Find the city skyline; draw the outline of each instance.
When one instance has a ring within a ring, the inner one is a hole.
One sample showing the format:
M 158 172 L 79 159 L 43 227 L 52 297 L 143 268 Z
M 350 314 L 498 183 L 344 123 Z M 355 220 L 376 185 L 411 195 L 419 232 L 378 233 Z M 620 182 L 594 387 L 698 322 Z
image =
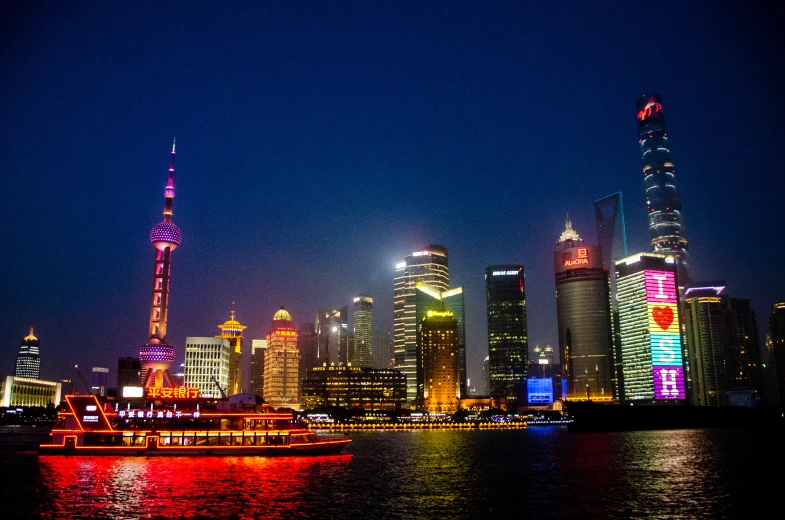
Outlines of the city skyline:
M 643 19 L 633 7 L 597 13 L 583 5 L 568 14 L 504 6 L 498 8 L 427 6 L 395 13 L 385 6 L 292 15 L 271 9 L 263 24 L 270 36 L 233 28 L 233 45 L 209 47 L 193 36 L 250 24 L 230 13 L 210 22 L 211 9 L 195 8 L 188 19 L 171 23 L 170 8 L 108 11 L 14 6 L 4 22 L 3 50 L 9 75 L 0 109 L 6 115 L 2 141 L 3 193 L 34 195 L 9 199 L 3 207 L 2 291 L 12 297 L 2 304 L 0 374 L 12 374 L 18 343 L 32 324 L 42 344 L 42 378 L 73 378 L 73 366 L 108 366 L 104 360 L 136 355 L 150 314 L 148 229 L 158 221 L 168 140 L 178 129 L 178 223 L 189 240 L 179 248 L 171 290 L 170 340 L 181 362 L 187 336 L 209 336 L 234 305 L 249 340 L 263 338 L 271 316 L 283 303 L 301 325 L 320 309 L 347 306 L 356 293 L 373 297 L 375 330 L 392 331 L 394 265 L 412 251 L 437 243 L 449 249 L 451 286 L 464 287 L 466 302 L 467 370 L 474 383 L 487 352 L 484 269 L 491 264 L 520 263 L 526 267 L 529 348 L 558 345 L 551 248 L 568 212 L 586 244 L 595 245 L 593 202 L 609 193 L 623 192 L 630 254 L 648 250 L 648 228 L 636 128 L 636 97 L 653 91 L 662 94 L 690 244 L 691 269 L 695 280 L 725 279 L 733 296 L 752 299 L 762 337 L 771 304 L 782 300 L 783 273 L 776 268 L 785 251 L 777 237 L 782 190 L 778 177 L 776 120 L 784 105 L 772 78 L 783 49 L 747 10 L 707 14 L 695 7 L 664 7 Z M 667 29 L 670 38 L 657 40 L 662 62 L 639 59 L 640 42 Z M 106 43 L 100 50 L 85 45 L 86 33 Z M 361 208 L 356 205 L 358 190 L 369 198 Z M 613 27 L 611 37 L 597 32 L 602 24 Z M 135 33 L 138 44 L 115 36 Z M 125 72 L 115 64 L 130 55 Z

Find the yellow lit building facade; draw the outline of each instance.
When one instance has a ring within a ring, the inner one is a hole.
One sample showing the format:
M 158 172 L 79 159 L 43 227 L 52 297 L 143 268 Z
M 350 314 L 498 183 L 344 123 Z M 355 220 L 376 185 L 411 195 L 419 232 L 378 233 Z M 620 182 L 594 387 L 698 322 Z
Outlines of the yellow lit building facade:
M 274 314 L 271 330 L 267 337 L 267 347 L 264 354 L 264 399 L 275 408 L 289 408 L 300 409 L 299 390 L 299 352 L 297 340 L 298 336 L 293 324 L 291 315 L 282 307 Z
M 458 331 L 458 325 L 451 311 L 428 311 L 421 324 L 422 366 L 424 385 L 423 395 L 425 411 L 431 414 L 453 414 L 459 409 L 460 389 L 460 357 Z
M 247 327 L 235 320 L 235 314 L 232 310 L 230 319 L 223 324 L 217 327 L 222 330 L 218 338 L 228 339 L 230 346 L 228 383 L 227 394 L 232 395 L 242 392 L 242 354 L 243 340 L 242 333 Z

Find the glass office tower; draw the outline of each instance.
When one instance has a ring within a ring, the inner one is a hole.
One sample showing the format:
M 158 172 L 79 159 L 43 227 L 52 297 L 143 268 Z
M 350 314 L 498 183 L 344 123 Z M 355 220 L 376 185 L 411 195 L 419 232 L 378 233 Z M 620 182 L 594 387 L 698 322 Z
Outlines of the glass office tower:
M 599 246 L 602 252 L 602 264 L 609 274 L 611 319 L 613 350 L 613 384 L 616 398 L 623 399 L 623 389 L 621 367 L 621 341 L 615 271 L 615 261 L 628 257 L 622 193 L 618 192 L 595 201 L 595 220 Z
M 417 386 L 417 333 L 418 323 L 416 308 L 416 288 L 418 281 L 430 285 L 441 291 L 446 291 L 449 287 L 448 255 L 445 246 L 431 245 L 426 248 L 408 254 L 403 261 L 396 265 L 396 275 L 394 281 L 394 368 L 407 375 L 407 399 L 411 405 L 416 401 L 418 393 Z
M 613 379 L 612 340 L 610 318 L 608 272 L 602 267 L 602 254 L 599 246 L 586 246 L 572 227 L 572 223 L 568 218 L 565 229 L 557 243 L 557 249 L 554 253 L 554 264 L 556 283 L 557 314 L 562 375 L 567 382 L 567 399 L 611 400 L 613 396 Z
M 522 265 L 493 265 L 487 267 L 485 271 L 487 307 L 488 341 L 490 396 L 506 396 L 508 406 L 522 398 L 528 367 L 528 344 L 524 269 Z
M 663 106 L 659 94 L 654 93 L 641 96 L 637 99 L 637 112 L 639 139 L 649 221 L 651 252 L 671 254 L 678 259 L 678 276 L 682 288 L 690 282 L 688 246 L 684 228 L 681 202 L 677 188 L 675 167 L 672 160 L 664 118 Z

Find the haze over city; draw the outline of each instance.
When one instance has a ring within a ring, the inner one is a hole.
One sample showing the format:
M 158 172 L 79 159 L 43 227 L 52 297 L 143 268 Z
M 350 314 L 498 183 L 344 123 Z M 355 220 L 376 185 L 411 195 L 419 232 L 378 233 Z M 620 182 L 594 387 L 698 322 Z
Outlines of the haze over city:
M 32 324 L 41 342 L 42 378 L 72 378 L 74 365 L 114 367 L 119 356 L 136 355 L 147 337 L 153 252 L 148 231 L 160 218 L 172 136 L 177 131 L 176 196 L 173 219 L 183 231 L 183 243 L 173 255 L 169 338 L 183 360 L 185 336 L 212 336 L 233 308 L 249 339 L 265 335 L 274 312 L 283 304 L 298 324 L 313 320 L 318 309 L 347 306 L 358 293 L 374 297 L 374 330 L 392 331 L 394 266 L 408 253 L 434 243 L 449 251 L 450 285 L 465 287 L 468 376 L 476 381 L 487 347 L 484 268 L 490 264 L 523 263 L 526 274 L 529 347 L 557 345 L 552 251 L 568 215 L 586 243 L 597 243 L 592 202 L 615 191 L 623 192 L 629 253 L 649 250 L 646 208 L 638 145 L 635 98 L 649 92 L 660 92 L 679 183 L 694 280 L 726 279 L 730 295 L 752 299 L 762 336 L 771 304 L 783 298 L 782 186 L 778 124 L 785 106 L 774 77 L 783 64 L 784 43 L 775 22 L 750 5 L 711 10 L 673 4 L 647 8 L 566 4 L 559 6 L 452 3 L 436 4 L 266 4 L 236 11 L 210 5 L 117 6 L 111 12 L 84 5 L 7 5 L 2 7 L 0 45 L 4 74 L 0 99 L 2 193 L 0 248 L 2 304 L 0 373 L 10 374 L 19 342 Z

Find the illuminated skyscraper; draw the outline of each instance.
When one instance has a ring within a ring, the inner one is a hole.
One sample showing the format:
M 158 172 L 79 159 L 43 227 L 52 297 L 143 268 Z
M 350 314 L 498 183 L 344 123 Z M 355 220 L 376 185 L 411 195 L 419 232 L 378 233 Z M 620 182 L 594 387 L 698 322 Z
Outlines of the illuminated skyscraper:
M 465 343 L 465 328 L 463 287 L 451 289 L 446 291 L 440 291 L 435 287 L 422 282 L 417 282 L 415 300 L 415 316 L 419 324 L 416 334 L 418 364 L 417 369 L 417 406 L 423 405 L 425 378 L 423 371 L 423 366 L 421 332 L 421 327 L 424 319 L 429 311 L 450 311 L 456 322 L 458 341 L 459 391 L 461 396 L 466 396 Z
M 686 401 L 685 369 L 686 349 L 682 341 L 677 288 L 676 260 L 673 256 L 653 253 L 639 253 L 616 262 L 617 287 L 622 341 L 622 359 L 624 400 Z
M 252 342 L 250 377 L 250 392 L 264 398 L 264 358 L 267 347 L 267 339 L 253 339 Z
M 24 337 L 21 343 L 20 351 L 17 357 L 14 376 L 38 380 L 40 377 L 40 344 L 38 339 L 33 333 L 33 327 L 30 327 L 30 332 L 28 336 Z
M 567 398 L 578 399 L 609 400 L 613 398 L 613 361 L 608 273 L 603 267 L 601 249 L 597 246 L 586 246 L 572 227 L 572 222 L 568 219 L 554 254 L 558 329 L 562 376 L 567 380 Z
M 678 276 L 682 287 L 690 281 L 688 246 L 683 223 L 682 207 L 677 187 L 675 169 L 672 159 L 665 124 L 663 107 L 658 93 L 640 96 L 637 100 L 637 115 L 640 147 L 649 221 L 651 252 L 671 254 L 678 259 Z
M 724 288 L 724 282 L 716 282 L 709 284 L 692 285 L 684 292 L 684 308 L 691 379 L 692 402 L 697 405 L 718 406 L 732 404 L 729 391 L 743 388 L 762 389 L 757 328 L 749 300 L 733 298 L 721 294 Z
M 200 396 L 210 398 L 222 398 L 222 390 L 227 393 L 231 349 L 229 340 L 224 338 L 206 337 L 187 337 L 184 373 L 185 387 L 198 387 Z
M 362 295 L 354 298 L 354 311 L 353 315 L 354 325 L 354 350 L 351 362 L 353 366 L 358 366 L 368 368 L 373 368 L 374 364 L 372 354 L 372 316 L 373 300 L 371 297 Z
M 610 289 L 612 340 L 614 352 L 614 359 L 613 376 L 617 397 L 621 395 L 623 389 L 620 385 L 622 381 L 621 372 L 621 340 L 618 309 L 615 270 L 615 261 L 628 256 L 622 194 L 618 192 L 595 201 L 595 218 L 598 240 L 602 253 L 602 265 L 609 275 Z
M 622 195 L 620 191 L 595 201 L 595 218 L 599 247 L 601 248 L 603 268 L 613 273 L 615 261 L 628 256 L 627 252 L 626 235 Z M 615 300 L 616 294 L 616 281 L 614 275 L 610 279 L 611 294 L 613 310 L 618 312 L 618 306 Z
M 339 310 L 322 310 L 317 313 L 315 324 L 316 333 L 318 336 L 318 342 L 317 363 L 334 363 L 341 362 L 345 364 L 350 361 L 349 342 L 348 319 L 348 306 L 345 306 Z
M 460 382 L 460 364 L 458 334 L 458 325 L 451 311 L 428 310 L 422 320 L 420 334 L 422 357 L 423 386 L 424 410 L 432 414 L 454 414 L 458 409 L 461 395 Z
M 528 345 L 524 266 L 517 265 L 495 265 L 487 267 L 485 273 L 487 304 L 488 341 L 489 363 L 490 395 L 496 397 L 506 396 L 508 406 L 512 407 L 523 396 L 528 364 Z
M 150 234 L 150 240 L 156 251 L 152 300 L 149 324 L 149 341 L 140 348 L 140 359 L 143 370 L 143 387 L 175 386 L 168 369 L 175 360 L 174 348 L 166 340 L 166 330 L 167 324 L 171 267 L 171 253 L 181 244 L 181 233 L 178 227 L 171 222 L 173 201 L 175 190 L 173 183 L 175 152 L 175 142 L 173 142 L 168 182 L 164 191 L 165 204 L 163 221 L 155 225 Z
M 232 309 L 230 319 L 217 327 L 222 330 L 220 337 L 228 340 L 230 344 L 229 369 L 227 395 L 233 395 L 242 392 L 242 356 L 243 338 L 242 333 L 247 327 L 235 320 L 235 313 Z
M 785 404 L 785 301 L 773 304 L 769 322 L 770 326 L 770 338 L 771 344 L 769 347 L 771 362 L 774 368 L 775 389 L 777 394 L 775 403 Z
M 725 324 L 724 302 L 720 294 L 724 286 L 689 288 L 684 293 L 684 316 L 687 334 L 686 342 L 690 352 L 690 363 L 692 404 L 704 406 L 729 406 L 729 376 L 727 362 L 728 346 L 728 336 Z
M 274 315 L 270 332 L 267 337 L 267 348 L 265 352 L 264 371 L 264 399 L 275 408 L 289 408 L 300 409 L 299 390 L 299 352 L 297 344 L 297 333 L 293 325 L 291 315 L 282 306 Z
M 417 367 L 417 335 L 418 323 L 416 308 L 416 288 L 418 281 L 430 285 L 441 291 L 447 291 L 449 287 L 449 275 L 447 250 L 444 246 L 432 245 L 425 249 L 408 254 L 403 262 L 397 263 L 394 284 L 394 368 L 407 375 L 407 398 L 410 404 L 415 402 L 418 394 Z
M 731 404 L 731 391 L 747 388 L 751 391 L 763 389 L 758 340 L 758 329 L 749 299 L 733 298 L 721 294 L 725 286 L 724 281 L 690 285 L 684 293 L 684 310 L 690 374 L 692 403 L 705 406 L 723 406 Z

